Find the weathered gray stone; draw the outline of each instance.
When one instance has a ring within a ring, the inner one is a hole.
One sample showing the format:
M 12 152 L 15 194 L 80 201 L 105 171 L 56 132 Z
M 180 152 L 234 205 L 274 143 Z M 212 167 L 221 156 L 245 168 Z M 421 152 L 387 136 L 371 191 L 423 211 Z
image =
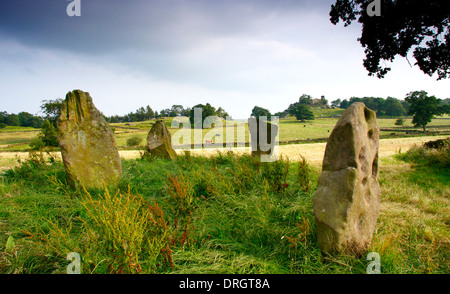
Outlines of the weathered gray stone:
M 369 109 L 362 103 L 353 103 L 344 113 L 337 123 L 328 140 L 324 157 L 322 173 L 319 178 L 317 190 L 314 199 L 314 210 L 318 243 L 322 251 L 329 252 L 342 252 L 357 255 L 363 254 L 370 244 L 375 229 L 378 216 L 380 201 L 380 187 L 377 179 L 378 171 L 379 128 L 377 122 L 375 112 Z
M 96 107 L 95 107 L 89 94 L 80 90 L 75 90 L 66 94 L 66 98 L 63 104 L 58 122 L 58 138 L 62 156 L 69 184 L 75 187 L 82 185 L 86 188 L 101 188 L 105 186 L 114 185 L 118 184 L 122 174 L 121 161 L 115 141 L 114 137 L 108 124 Z
M 157 120 L 149 132 L 147 138 L 148 150 L 152 156 L 153 156 L 175 160 L 177 155 L 172 146 L 171 135 L 167 128 L 163 120 Z

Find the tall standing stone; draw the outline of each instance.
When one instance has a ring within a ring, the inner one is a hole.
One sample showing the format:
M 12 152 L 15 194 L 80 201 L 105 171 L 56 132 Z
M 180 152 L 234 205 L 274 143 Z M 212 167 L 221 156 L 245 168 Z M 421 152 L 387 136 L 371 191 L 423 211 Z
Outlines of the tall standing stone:
M 149 132 L 147 138 L 148 150 L 152 156 L 170 159 L 175 160 L 177 155 L 175 151 L 172 146 L 171 135 L 167 128 L 163 120 L 157 120 Z
M 375 229 L 378 216 L 380 201 L 380 187 L 377 179 L 378 171 L 379 130 L 375 112 L 369 109 L 362 103 L 353 103 L 343 114 L 337 123 L 328 140 L 324 156 L 322 172 L 318 182 L 318 186 L 314 200 L 314 210 L 318 243 L 322 251 L 329 252 L 342 252 L 357 255 L 363 254 L 369 246 Z
M 80 90 L 75 90 L 68 93 L 63 103 L 58 123 L 58 139 L 63 161 L 67 175 L 68 183 L 75 187 L 82 185 L 86 188 L 101 188 L 105 185 L 117 185 L 122 175 L 121 161 L 113 134 L 108 124 L 98 109 L 95 107 L 89 94 Z

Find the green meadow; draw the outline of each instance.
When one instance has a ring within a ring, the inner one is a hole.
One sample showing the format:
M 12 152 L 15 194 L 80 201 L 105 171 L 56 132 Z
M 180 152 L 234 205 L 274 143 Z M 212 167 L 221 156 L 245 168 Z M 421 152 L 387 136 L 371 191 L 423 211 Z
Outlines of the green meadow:
M 315 142 L 325 142 L 333 129 L 339 117 L 343 113 L 344 109 L 314 109 L 315 120 L 306 121 L 298 121 L 293 117 L 279 119 L 279 144 L 289 144 Z M 413 127 L 411 118 L 405 118 L 403 126 L 395 125 L 397 118 L 378 118 L 378 123 L 381 130 L 380 138 L 395 138 L 412 136 L 435 135 L 450 135 L 450 115 L 445 115 L 434 119 L 427 127 L 427 134 L 423 133 L 421 129 Z M 141 122 L 121 123 L 110 123 L 111 128 L 114 132 L 116 143 L 119 149 L 138 149 L 145 148 L 147 135 L 155 120 Z M 204 143 L 208 140 L 214 142 L 230 142 L 248 144 L 249 140 L 248 125 L 246 121 L 231 121 L 223 123 L 222 128 L 218 127 L 208 129 L 198 130 L 201 134 L 201 139 L 196 140 Z M 7 127 L 0 130 L 0 152 L 18 152 L 31 150 L 30 141 L 37 136 L 40 130 L 27 127 Z M 172 127 L 172 118 L 163 118 L 173 138 L 176 133 L 190 139 L 192 145 L 194 142 L 195 131 Z M 126 141 L 135 136 L 135 141 L 132 145 Z M 182 138 L 179 144 L 175 141 L 175 145 L 184 144 Z
M 81 257 L 81 273 L 237 273 L 241 274 L 276 273 L 366 273 L 368 262 L 365 256 L 332 255 L 322 254 L 317 243 L 312 202 L 321 168 L 302 161 L 289 161 L 286 157 L 270 163 L 262 163 L 250 156 L 227 153 L 218 153 L 211 157 L 183 155 L 172 161 L 144 156 L 131 160 L 123 160 L 123 177 L 118 189 L 108 188 L 97 190 L 74 190 L 67 185 L 64 168 L 61 162 L 33 151 L 29 158 L 0 176 L 0 273 L 65 273 L 70 262 L 66 260 L 68 253 L 77 252 Z M 450 273 L 450 233 L 449 229 L 450 161 L 449 150 L 431 151 L 416 147 L 409 151 L 380 160 L 381 205 L 379 219 L 372 243 L 368 251 L 381 254 L 381 273 Z
M 14 163 L 15 168 L 0 168 L 0 273 L 65 273 L 69 264 L 66 256 L 73 251 L 81 255 L 81 273 L 278 273 L 366 273 L 369 262 L 365 256 L 331 255 L 321 253 L 317 243 L 312 202 L 321 170 L 320 165 L 291 160 L 285 157 L 270 163 L 262 163 L 245 154 L 218 152 L 212 156 L 194 156 L 186 152 L 173 161 L 150 157 L 143 151 L 138 159 L 122 159 L 123 176 L 119 187 L 94 190 L 75 190 L 68 186 L 63 163 L 51 153 L 32 151 L 27 158 L 16 159 L 12 154 L 30 151 L 28 143 L 40 131 L 32 128 L 6 127 L 0 131 L 0 166 Z M 381 208 L 377 226 L 369 251 L 381 255 L 381 273 L 450 273 L 450 204 L 449 148 L 432 151 L 420 146 L 380 159 Z M 338 119 L 339 110 L 325 113 L 315 112 L 316 120 L 300 122 L 290 118 L 280 120 L 279 144 L 325 142 Z M 446 135 L 450 133 L 450 117 L 433 119 L 425 135 L 413 127 L 407 118 L 403 126 L 396 126 L 394 118 L 378 118 L 382 138 L 429 135 Z M 154 121 L 111 124 L 119 149 L 144 149 L 146 136 Z M 217 139 L 216 132 L 225 141 L 228 133 L 224 127 L 200 130 L 203 141 L 209 138 Z M 248 127 L 244 122 L 234 121 L 228 123 L 243 127 L 241 141 L 232 136 L 236 142 L 248 142 Z M 170 127 L 171 119 L 165 119 L 171 133 L 194 137 L 193 131 Z

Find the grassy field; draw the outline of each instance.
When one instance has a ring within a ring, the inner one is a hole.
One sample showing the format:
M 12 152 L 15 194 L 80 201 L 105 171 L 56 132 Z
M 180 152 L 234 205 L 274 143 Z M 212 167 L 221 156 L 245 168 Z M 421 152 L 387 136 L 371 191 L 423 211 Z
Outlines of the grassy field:
M 110 188 L 108 193 L 104 190 L 78 191 L 67 187 L 63 165 L 58 161 L 36 154 L 0 178 L 0 273 L 64 273 L 68 264 L 65 258 L 69 252 L 78 252 L 82 257 L 82 273 L 89 273 L 297 273 L 365 273 L 368 262 L 364 256 L 330 255 L 322 254 L 317 245 L 312 207 L 312 201 L 320 171 L 320 164 L 302 165 L 298 161 L 282 159 L 272 163 L 260 163 L 247 155 L 216 153 L 213 157 L 181 155 L 176 161 L 157 159 L 123 159 L 123 177 L 118 191 Z M 381 254 L 381 273 L 450 273 L 450 213 L 449 206 L 450 184 L 449 153 L 426 152 L 416 147 L 413 151 L 384 156 L 380 161 L 381 208 L 377 227 L 369 250 Z M 307 170 L 307 182 L 300 172 Z
M 68 252 L 78 252 L 82 257 L 82 273 L 365 273 L 368 262 L 364 256 L 330 255 L 322 254 L 317 245 L 312 204 L 325 148 L 325 141 L 337 121 L 336 117 L 326 117 L 337 112 L 317 112 L 316 120 L 304 122 L 288 119 L 280 121 L 280 140 L 279 153 L 283 157 L 272 163 L 260 163 L 249 157 L 249 147 L 234 148 L 234 153 L 218 152 L 223 149 L 194 150 L 187 155 L 180 149 L 177 161 L 141 158 L 140 146 L 127 146 L 127 140 L 135 135 L 141 136 L 141 147 L 153 122 L 112 124 L 122 159 L 123 177 L 118 189 L 82 191 L 73 189 L 68 186 L 58 150 L 50 154 L 28 153 L 28 143 L 40 130 L 8 127 L 0 131 L 0 273 L 66 273 Z M 433 119 L 429 127 L 431 134 L 417 133 L 407 119 L 403 127 L 395 126 L 395 119 L 377 119 L 384 138 L 380 140 L 380 163 L 381 207 L 377 228 L 369 251 L 380 253 L 382 273 L 450 273 L 450 198 L 449 152 L 429 152 L 420 147 L 426 141 L 448 137 L 450 118 Z M 207 134 L 214 138 L 216 131 L 226 140 L 225 130 L 202 130 L 203 141 Z M 248 142 L 248 126 L 241 140 Z M 308 166 L 301 165 L 301 156 L 307 159 Z M 172 136 L 181 130 L 169 127 Z
M 286 144 L 321 142 L 325 142 L 338 120 L 338 116 L 344 111 L 340 109 L 314 109 L 316 120 L 302 122 L 298 121 L 291 117 L 286 119 L 280 119 L 279 132 L 279 140 L 281 145 Z M 378 123 L 381 129 L 380 138 L 390 138 L 411 137 L 435 135 L 450 135 L 450 118 L 449 115 L 433 119 L 427 128 L 428 132 L 424 134 L 421 129 L 414 128 L 412 124 L 412 119 L 405 119 L 404 126 L 395 126 L 396 118 L 378 118 Z M 114 132 L 117 146 L 120 150 L 144 148 L 147 135 L 155 120 L 149 121 L 130 123 L 114 123 L 110 125 Z M 16 127 L 7 127 L 4 129 L 0 129 L 0 152 L 17 152 L 30 150 L 29 142 L 39 133 L 39 129 Z M 201 140 L 204 144 L 207 140 L 227 142 L 227 137 L 230 142 L 246 144 L 249 142 L 249 136 L 248 125 L 242 121 L 233 121 L 228 124 L 233 124 L 235 129 L 227 136 L 226 125 L 221 128 L 205 129 L 201 130 L 202 138 Z M 182 134 L 191 139 L 191 143 L 194 143 L 194 131 L 170 127 L 173 119 L 167 118 L 164 120 L 174 138 Z M 126 141 L 135 135 L 142 141 L 136 146 L 129 146 Z M 243 133 L 237 133 L 238 126 L 243 126 Z M 177 141 L 175 145 L 184 144 Z

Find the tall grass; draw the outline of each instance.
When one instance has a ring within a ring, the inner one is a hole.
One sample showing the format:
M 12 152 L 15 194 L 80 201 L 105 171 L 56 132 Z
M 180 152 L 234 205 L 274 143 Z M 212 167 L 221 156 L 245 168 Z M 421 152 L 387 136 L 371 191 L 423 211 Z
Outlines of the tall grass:
M 211 158 L 192 156 L 188 153 L 174 161 L 155 158 L 123 161 L 123 178 L 117 190 L 105 189 L 85 191 L 74 190 L 67 185 L 63 165 L 37 153 L 0 179 L 0 273 L 64 273 L 68 264 L 67 253 L 77 252 L 81 255 L 82 273 L 364 273 L 368 262 L 365 257 L 357 258 L 346 255 L 322 255 L 317 244 L 312 202 L 320 170 L 309 165 L 304 158 L 299 163 L 282 158 L 272 163 L 262 163 L 249 156 L 238 156 L 232 153 L 219 153 Z M 449 273 L 449 194 L 448 175 L 439 165 L 412 165 L 397 158 L 382 161 L 379 178 L 382 190 L 382 203 L 378 225 L 370 250 L 381 254 L 382 273 Z M 14 250 L 10 242 L 6 251 L 6 245 L 10 235 L 14 240 Z
M 405 161 L 419 164 L 440 165 L 447 167 L 450 167 L 450 138 L 441 140 L 437 140 L 442 142 L 439 148 L 428 148 L 426 145 L 422 146 L 417 146 L 417 145 L 413 147 L 405 153 L 401 153 L 397 155 L 398 158 Z

